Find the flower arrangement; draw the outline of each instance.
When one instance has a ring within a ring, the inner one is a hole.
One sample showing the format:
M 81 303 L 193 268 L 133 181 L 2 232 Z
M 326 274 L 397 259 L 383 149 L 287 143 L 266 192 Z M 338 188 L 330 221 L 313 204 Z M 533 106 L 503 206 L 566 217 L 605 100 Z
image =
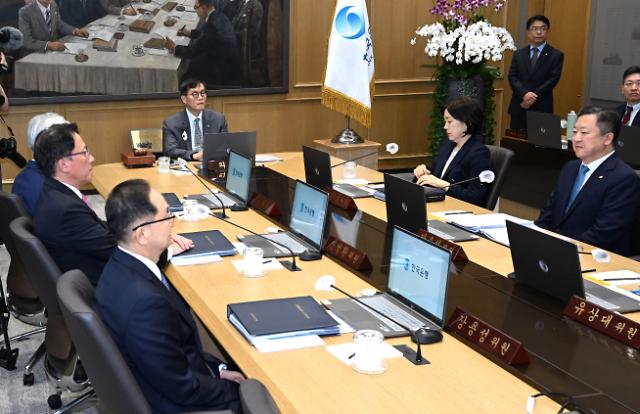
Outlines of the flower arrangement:
M 493 82 L 500 74 L 495 66 L 487 65 L 486 61 L 497 62 L 503 60 L 505 50 L 516 50 L 512 37 L 505 28 L 492 26 L 487 20 L 491 12 L 500 13 L 508 0 L 436 0 L 429 13 L 437 17 L 437 22 L 419 27 L 415 32 L 416 36 L 410 42 L 415 46 L 417 37 L 426 38 L 425 55 L 441 59 L 441 63 L 434 65 L 424 65 L 435 67 L 436 88 L 434 98 L 429 134 L 431 138 L 431 152 L 435 155 L 444 137 L 442 114 L 451 91 L 449 87 L 451 81 L 457 81 L 460 85 L 453 91 L 458 95 L 469 95 L 482 101 L 485 113 L 485 122 L 483 130 L 485 142 L 493 143 L 494 116 L 495 108 Z M 476 81 L 482 84 L 481 88 L 473 85 Z

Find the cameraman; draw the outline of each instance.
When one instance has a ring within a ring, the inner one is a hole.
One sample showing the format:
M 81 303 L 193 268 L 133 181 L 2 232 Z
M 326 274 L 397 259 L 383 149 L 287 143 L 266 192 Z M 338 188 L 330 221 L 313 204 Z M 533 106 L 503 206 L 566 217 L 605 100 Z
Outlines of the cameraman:
M 4 90 L 0 84 L 0 112 L 8 112 L 9 110 L 9 103 L 8 98 Z M 5 53 L 0 52 L 0 68 L 5 67 L 7 66 L 6 58 L 4 54 Z M 2 70 L 0 69 L 0 73 L 2 73 Z

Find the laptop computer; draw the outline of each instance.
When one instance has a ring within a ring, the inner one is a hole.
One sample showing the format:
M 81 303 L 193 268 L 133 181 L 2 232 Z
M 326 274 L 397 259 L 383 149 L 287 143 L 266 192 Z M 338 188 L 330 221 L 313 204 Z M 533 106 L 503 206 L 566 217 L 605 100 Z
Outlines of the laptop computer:
M 236 132 L 214 133 L 205 133 L 203 137 L 203 160 L 205 164 L 211 159 L 218 160 L 227 159 L 230 149 L 242 154 L 254 160 L 256 152 L 256 131 L 250 131 L 248 132 Z
M 332 175 L 332 171 L 330 163 L 330 155 L 323 151 L 307 146 L 302 146 L 306 182 L 320 189 L 326 189 L 331 188 L 353 198 L 372 197 L 371 193 L 350 184 L 333 184 Z
M 384 174 L 385 194 L 385 199 L 387 218 L 387 222 L 391 225 L 397 225 L 414 233 L 420 229 L 424 229 L 437 236 L 450 241 L 455 242 L 480 239 L 476 235 L 442 221 L 434 220 L 427 221 L 427 215 L 424 190 L 422 186 L 389 174 Z
M 439 188 L 428 186 L 421 186 L 424 193 L 424 198 L 427 203 L 432 202 L 443 201 L 446 197 L 446 191 Z M 372 183 L 366 187 L 368 187 L 375 190 L 373 197 L 385 202 L 386 196 L 384 182 L 382 183 Z M 412 171 L 405 173 L 394 173 L 389 175 L 415 184 L 416 179 Z
M 413 331 L 424 326 L 440 331 L 444 325 L 448 284 L 449 267 L 451 256 L 450 252 L 395 225 L 393 229 L 389 276 L 386 293 L 358 298 L 364 303 L 404 325 Z M 348 324 L 357 330 L 364 329 L 374 329 L 380 331 L 386 337 L 408 336 L 409 332 L 390 320 L 349 298 L 332 301 L 326 305 Z
M 288 232 L 283 232 L 264 234 L 263 237 L 289 247 L 293 252 L 297 256 L 306 251 L 315 252 L 320 252 L 324 235 L 328 206 L 328 193 L 299 180 L 296 180 Z M 272 243 L 257 235 L 247 235 L 245 236 L 238 236 L 238 240 L 251 247 L 259 247 L 263 249 L 265 258 L 278 257 L 287 257 L 292 254 L 282 247 Z
M 218 192 L 217 195 L 222 201 L 225 208 L 235 206 L 242 207 L 246 207 L 249 200 L 249 193 L 253 164 L 252 159 L 233 150 L 230 150 L 225 187 L 227 192 Z M 206 193 L 197 195 L 186 195 L 184 199 L 194 199 L 210 208 L 221 208 L 220 203 L 215 197 Z
M 636 169 L 640 169 L 640 128 L 627 126 L 622 126 L 619 136 L 618 136 L 615 149 L 618 156 L 633 168 Z
M 527 135 L 529 143 L 541 147 L 561 149 L 564 147 L 561 139 L 561 125 L 559 116 L 551 113 L 547 113 L 532 111 L 526 111 L 527 123 Z
M 532 228 L 506 220 L 516 282 L 532 287 L 566 303 L 574 294 L 608 310 L 622 313 L 640 310 L 640 296 L 637 300 L 616 292 L 603 286 L 582 278 L 579 255 L 576 245 Z

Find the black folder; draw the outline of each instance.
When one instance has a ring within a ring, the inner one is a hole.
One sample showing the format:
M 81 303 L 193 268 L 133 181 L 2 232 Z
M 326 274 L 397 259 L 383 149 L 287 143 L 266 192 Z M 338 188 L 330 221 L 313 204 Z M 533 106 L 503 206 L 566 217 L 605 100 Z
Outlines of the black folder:
M 235 254 L 236 250 L 229 240 L 218 230 L 209 230 L 211 231 L 206 231 L 186 233 L 181 233 L 180 235 L 192 240 L 194 243 L 194 247 L 176 256 L 177 257 L 195 257 L 209 255 L 231 256 Z
M 233 319 L 240 323 L 241 327 L 235 326 L 245 335 L 242 328 L 251 336 L 260 336 L 290 333 L 303 333 L 322 335 L 334 335 L 339 333 L 339 328 L 337 323 L 327 312 L 323 307 L 310 296 L 297 297 L 237 303 L 227 305 L 227 316 L 233 323 Z

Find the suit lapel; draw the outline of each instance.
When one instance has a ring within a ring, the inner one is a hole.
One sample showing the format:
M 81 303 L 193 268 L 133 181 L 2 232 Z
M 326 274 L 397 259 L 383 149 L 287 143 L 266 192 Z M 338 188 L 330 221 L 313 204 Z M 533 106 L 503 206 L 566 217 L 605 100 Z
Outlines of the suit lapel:
M 211 132 L 212 126 L 212 120 L 209 113 L 205 110 L 204 109 L 202 113 L 203 125 L 203 134 Z
M 71 201 L 75 204 L 80 205 L 90 211 L 95 220 L 101 224 L 102 226 L 106 228 L 105 223 L 100 219 L 92 208 L 91 208 L 70 189 L 66 185 L 59 181 L 55 179 L 47 178 L 46 181 L 58 191 L 63 193 Z
M 37 0 L 34 0 L 32 4 L 34 12 L 37 16 L 37 18 L 36 18 L 40 25 L 44 33 L 47 33 L 49 39 L 51 36 L 51 34 L 47 25 L 46 22 L 45 18 L 39 7 L 37 3 Z M 53 24 L 53 4 L 51 4 L 49 9 L 51 14 L 52 24 L 52 28 L 54 27 Z
M 446 180 L 445 177 L 452 171 L 453 171 L 456 166 L 462 162 L 467 155 L 474 143 L 470 141 L 474 140 L 474 136 L 471 136 L 465 144 L 461 147 L 459 151 L 451 162 L 447 170 L 442 178 Z
M 605 179 L 612 169 L 614 169 L 615 158 L 615 154 L 613 154 L 594 171 L 578 193 L 573 203 L 564 215 L 562 221 L 569 217 L 575 208 L 577 208 L 586 196 L 586 194 L 593 194 L 594 189 L 598 187 L 604 178 Z M 564 200 L 563 209 L 568 199 L 568 197 Z M 570 192 L 572 187 L 569 187 L 569 194 Z M 574 181 L 572 181 L 570 186 L 572 186 Z M 576 174 L 577 176 L 577 169 Z
M 185 108 L 182 114 L 182 127 L 181 138 L 184 142 L 188 144 L 186 148 L 192 148 L 191 129 L 189 119 L 187 113 L 187 109 Z M 184 137 L 186 133 L 186 135 L 187 139 L 185 141 Z

